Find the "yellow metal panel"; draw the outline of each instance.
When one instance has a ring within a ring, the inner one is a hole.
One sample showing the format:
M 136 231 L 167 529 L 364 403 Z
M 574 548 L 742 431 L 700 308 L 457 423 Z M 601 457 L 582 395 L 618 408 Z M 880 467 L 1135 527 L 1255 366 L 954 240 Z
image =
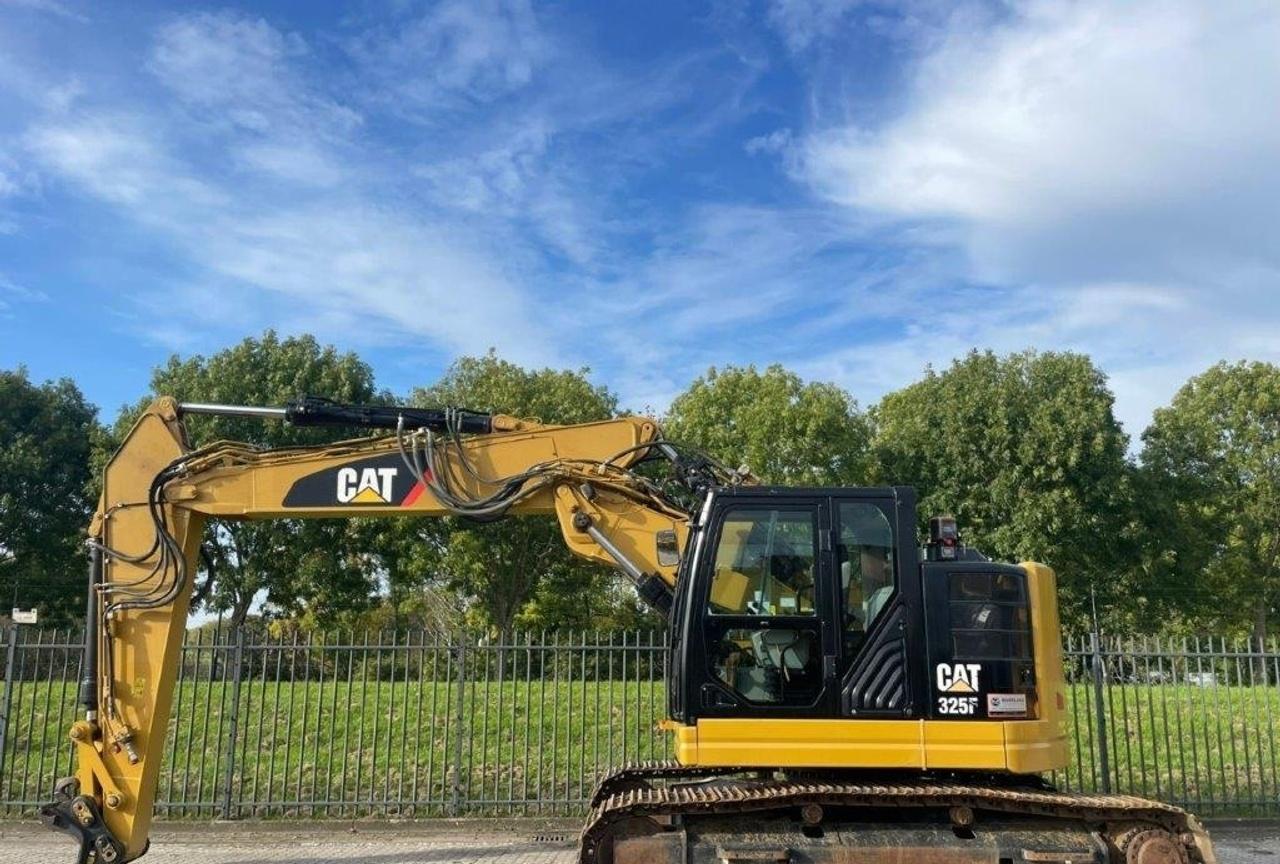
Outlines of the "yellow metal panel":
M 1037 699 L 1033 710 L 1038 721 L 1006 722 L 1010 770 L 1018 772 L 1037 772 L 1065 768 L 1069 760 L 1068 746 L 1063 722 L 1065 713 L 1066 687 L 1063 668 L 1060 624 L 1057 599 L 1056 576 L 1050 567 L 1034 562 L 1024 562 L 1019 565 L 1027 571 L 1029 594 L 1031 604 Z
M 311 474 L 340 466 L 345 462 L 380 455 L 396 457 L 400 451 L 394 436 L 340 442 L 322 447 L 256 453 L 242 445 L 228 443 L 210 460 L 202 460 L 195 469 L 193 498 L 186 506 L 207 515 L 246 518 L 313 518 L 317 517 L 447 515 L 446 511 L 428 490 L 409 506 L 341 504 L 284 507 L 284 501 L 294 484 Z M 506 477 L 556 459 L 568 463 L 597 462 L 652 439 L 658 434 L 656 424 L 647 418 L 623 417 L 611 420 L 567 426 L 546 426 L 531 432 L 518 432 L 466 438 L 463 447 L 477 475 L 486 478 Z M 493 493 L 493 486 L 480 481 L 453 461 L 445 463 L 450 486 L 466 497 L 480 497 Z M 550 487 L 520 502 L 512 515 L 555 514 L 555 500 Z M 638 450 L 618 459 L 617 464 L 626 467 L 642 455 Z M 599 474 L 602 485 L 609 478 Z
M 1010 721 L 1004 723 L 1008 766 L 1009 770 L 1016 773 L 1039 773 L 1063 768 L 1069 760 L 1069 748 L 1066 734 L 1058 721 L 1039 720 L 1035 721 Z
M 728 766 L 967 769 L 1037 773 L 1062 767 L 1067 757 L 1065 738 L 1057 727 L 1044 721 L 934 721 L 843 719 L 790 719 L 702 718 L 696 725 L 670 724 L 676 735 L 675 749 L 679 763 L 691 765 Z
M 677 729 L 678 750 L 683 747 L 682 762 L 688 757 L 700 765 L 765 765 L 773 767 L 827 767 L 920 768 L 925 767 L 921 721 L 829 719 L 737 719 L 703 718 L 695 726 Z M 695 732 L 696 742 L 692 747 L 685 737 L 687 728 Z
M 675 737 L 675 748 L 677 761 L 684 765 L 700 765 L 698 747 L 698 730 L 696 726 L 677 723 L 673 721 L 668 721 L 668 731 L 674 731 Z
M 988 721 L 924 721 L 924 737 L 927 768 L 1004 770 L 1006 766 L 1004 723 Z

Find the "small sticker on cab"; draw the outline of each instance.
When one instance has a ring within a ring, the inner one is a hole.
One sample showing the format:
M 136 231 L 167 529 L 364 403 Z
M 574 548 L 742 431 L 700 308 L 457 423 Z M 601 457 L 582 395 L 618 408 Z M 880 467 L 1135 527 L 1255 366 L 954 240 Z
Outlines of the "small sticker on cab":
M 1025 717 L 1027 713 L 1027 699 L 1026 694 L 992 693 L 987 695 L 987 711 L 988 717 Z

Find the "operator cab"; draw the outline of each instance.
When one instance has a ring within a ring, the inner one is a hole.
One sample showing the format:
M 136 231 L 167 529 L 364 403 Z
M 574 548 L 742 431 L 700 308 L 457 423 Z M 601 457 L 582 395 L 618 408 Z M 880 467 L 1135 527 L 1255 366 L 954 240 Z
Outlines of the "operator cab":
M 1029 599 L 1023 568 L 994 563 L 960 545 L 954 520 L 933 519 L 927 546 L 917 547 L 915 492 L 910 487 L 826 488 L 735 487 L 710 489 L 683 556 L 672 613 L 673 646 L 669 681 L 672 718 L 690 724 L 700 717 L 1015 719 L 1035 717 L 1035 687 Z

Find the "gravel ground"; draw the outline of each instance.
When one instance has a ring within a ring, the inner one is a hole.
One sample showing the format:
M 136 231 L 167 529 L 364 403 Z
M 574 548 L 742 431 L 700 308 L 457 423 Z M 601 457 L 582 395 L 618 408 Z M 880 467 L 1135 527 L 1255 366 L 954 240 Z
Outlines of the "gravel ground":
M 570 864 L 575 861 L 576 822 L 543 822 L 535 820 L 462 820 L 409 825 L 362 823 L 354 827 L 327 824 L 248 825 L 244 823 L 205 825 L 168 825 L 155 829 L 153 850 L 144 859 L 147 864 L 352 864 L 425 864 L 432 862 L 456 864 Z M 1280 824 L 1215 823 L 1210 826 L 1221 864 L 1280 864 Z M 24 864 L 72 864 L 72 847 L 69 839 L 49 832 L 37 825 L 5 823 L 0 824 L 0 843 L 10 859 Z

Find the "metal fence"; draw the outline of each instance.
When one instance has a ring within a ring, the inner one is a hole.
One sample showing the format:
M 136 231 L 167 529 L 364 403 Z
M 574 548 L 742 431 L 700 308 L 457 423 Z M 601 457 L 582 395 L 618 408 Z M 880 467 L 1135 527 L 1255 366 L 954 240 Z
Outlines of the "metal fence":
M 598 775 L 627 761 L 671 757 L 669 737 L 656 728 L 665 713 L 665 637 L 654 633 L 519 633 L 498 641 L 420 631 L 270 637 L 243 630 L 187 634 L 158 789 L 158 814 L 173 818 L 325 817 L 475 815 L 567 815 L 580 813 Z M 1280 651 L 1224 641 L 1120 641 L 1090 636 L 1066 640 L 1067 726 L 1074 745 L 1071 764 L 1052 778 L 1061 788 L 1129 792 L 1184 804 L 1204 815 L 1274 815 L 1280 812 Z M 55 778 L 72 772 L 66 730 L 74 718 L 83 644 L 77 633 L 10 628 L 4 638 L 4 682 L 0 702 L 0 812 L 25 816 L 46 799 Z
M 1255 641 L 1212 638 L 1184 639 L 1108 639 L 1092 634 L 1082 637 L 1068 637 L 1063 646 L 1068 686 L 1067 725 L 1074 746 L 1070 765 L 1053 777 L 1060 787 L 1088 791 L 1117 791 L 1170 801 L 1204 815 L 1266 816 L 1280 814 L 1280 760 L 1276 754 L 1280 733 L 1280 654 L 1274 641 L 1260 647 Z

